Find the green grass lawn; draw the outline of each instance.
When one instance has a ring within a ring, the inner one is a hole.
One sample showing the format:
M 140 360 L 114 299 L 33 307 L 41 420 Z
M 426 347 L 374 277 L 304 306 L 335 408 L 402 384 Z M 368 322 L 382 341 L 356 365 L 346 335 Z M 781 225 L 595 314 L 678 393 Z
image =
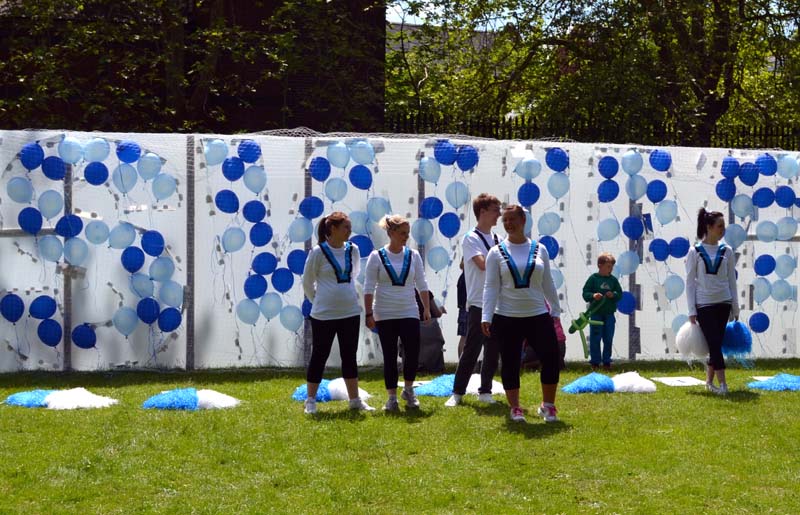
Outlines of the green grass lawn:
M 522 380 L 522 405 L 529 407 L 528 424 L 510 423 L 505 401 L 493 406 L 480 405 L 472 396 L 458 408 L 444 408 L 442 398 L 421 397 L 421 410 L 396 414 L 348 412 L 346 402 L 319 403 L 320 414 L 309 418 L 289 396 L 305 379 L 300 370 L 258 370 L 181 373 L 127 372 L 67 375 L 35 373 L 0 375 L 0 400 L 12 393 L 39 388 L 59 389 L 84 386 L 94 393 L 119 399 L 120 405 L 105 409 L 60 412 L 0 405 L 0 513 L 341 513 L 676 513 L 800 513 L 800 393 L 747 390 L 751 375 L 800 374 L 800 360 L 759 361 L 755 369 L 729 368 L 730 395 L 721 398 L 696 387 L 668 387 L 659 383 L 656 394 L 558 395 L 560 423 L 546 424 L 534 416 L 540 397 L 538 373 L 525 371 Z M 229 410 L 188 412 L 141 410 L 143 400 L 162 390 L 189 386 L 214 389 L 243 400 L 242 406 Z M 618 371 L 638 370 L 643 376 L 680 375 L 704 376 L 701 367 L 672 362 L 621 364 Z M 362 387 L 376 396 L 369 403 L 379 408 L 386 399 L 380 370 L 362 371 Z M 588 366 L 573 364 L 562 376 L 562 386 L 588 372 Z

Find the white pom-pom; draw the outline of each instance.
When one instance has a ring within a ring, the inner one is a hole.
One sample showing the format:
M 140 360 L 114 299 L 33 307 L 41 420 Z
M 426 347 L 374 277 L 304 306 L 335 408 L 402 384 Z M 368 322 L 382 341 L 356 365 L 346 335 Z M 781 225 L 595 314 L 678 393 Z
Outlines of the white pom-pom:
M 684 358 L 689 359 L 693 357 L 699 358 L 703 358 L 707 356 L 709 352 L 707 343 L 699 324 L 693 324 L 688 320 L 679 330 L 676 336 L 676 344 L 678 349 Z
M 235 407 L 240 404 L 240 400 L 213 390 L 197 390 L 198 405 L 198 409 L 218 409 Z
M 332 400 L 349 400 L 349 396 L 347 390 L 345 382 L 343 378 L 337 378 L 329 382 L 328 389 L 331 399 Z M 366 400 L 372 397 L 369 393 L 360 388 L 358 390 L 359 398 Z
M 614 391 L 617 392 L 642 393 L 653 393 L 656 391 L 656 387 L 655 383 L 639 375 L 637 371 L 633 371 L 615 375 L 612 379 L 614 386 Z
M 68 410 L 84 408 L 104 408 L 118 403 L 117 399 L 96 395 L 83 388 L 76 388 L 68 390 L 63 390 L 52 393 L 45 398 L 45 404 L 48 409 L 59 410 Z

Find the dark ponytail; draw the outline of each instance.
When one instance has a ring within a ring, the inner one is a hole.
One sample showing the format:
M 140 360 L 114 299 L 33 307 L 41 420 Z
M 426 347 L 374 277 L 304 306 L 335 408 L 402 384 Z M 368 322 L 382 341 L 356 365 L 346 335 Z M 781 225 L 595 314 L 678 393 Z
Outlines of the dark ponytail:
M 697 225 L 697 239 L 700 240 L 704 239 L 708 232 L 708 227 L 715 224 L 718 218 L 724 218 L 724 215 L 718 211 L 706 211 L 705 208 L 701 208 L 698 212 Z

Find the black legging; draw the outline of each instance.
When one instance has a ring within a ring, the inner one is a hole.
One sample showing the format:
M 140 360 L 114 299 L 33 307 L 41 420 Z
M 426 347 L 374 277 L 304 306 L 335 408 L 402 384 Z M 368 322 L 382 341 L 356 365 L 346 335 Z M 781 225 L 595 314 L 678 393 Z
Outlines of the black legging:
M 398 337 L 403 345 L 403 376 L 405 381 L 414 381 L 417 373 L 420 345 L 420 320 L 413 318 L 403 318 L 377 321 L 376 325 L 384 358 L 384 374 L 385 386 L 387 390 L 396 389 L 398 384 L 397 358 L 398 354 Z
M 533 348 L 541 362 L 541 369 L 540 380 L 542 384 L 557 384 L 560 378 L 559 363 L 559 351 L 552 318 L 548 313 L 530 317 L 511 317 L 495 314 L 492 321 L 491 328 L 492 335 L 500 342 L 500 354 L 502 363 L 501 374 L 504 389 L 509 390 L 518 389 L 520 385 L 521 352 L 523 340 L 527 339 L 528 344 Z
M 320 383 L 323 375 L 324 369 L 332 347 L 334 337 L 338 336 L 339 347 L 341 359 L 342 375 L 344 379 L 358 378 L 357 365 L 357 349 L 359 340 L 360 316 L 347 317 L 349 318 L 329 320 L 318 320 L 310 317 L 312 329 L 312 352 L 307 371 L 307 383 Z
M 725 362 L 722 352 L 722 344 L 726 327 L 729 317 L 731 309 L 731 305 L 727 303 L 721 303 L 701 307 L 697 307 L 697 320 L 706 339 L 709 349 L 709 359 L 708 364 L 716 370 L 722 370 L 726 368 Z

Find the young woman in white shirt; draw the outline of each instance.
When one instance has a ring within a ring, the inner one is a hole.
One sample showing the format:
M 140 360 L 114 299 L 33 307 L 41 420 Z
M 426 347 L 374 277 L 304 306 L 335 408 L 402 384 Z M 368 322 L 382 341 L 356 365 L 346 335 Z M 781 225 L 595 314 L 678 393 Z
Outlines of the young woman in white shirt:
M 511 420 L 525 422 L 524 414 L 519 400 L 521 353 L 523 339 L 533 348 L 541 362 L 541 384 L 543 401 L 536 413 L 547 422 L 558 421 L 555 399 L 559 378 L 559 353 L 553 318 L 558 318 L 561 311 L 556 289 L 551 275 L 548 251 L 544 246 L 526 237 L 524 233 L 525 213 L 519 205 L 509 205 L 504 211 L 502 219 L 508 238 L 491 248 L 486 258 L 486 277 L 483 295 L 482 330 L 487 337 L 496 337 L 499 343 L 502 366 L 501 377 L 511 411 Z M 545 298 L 550 304 L 550 310 L 546 307 Z
M 424 324 L 431 319 L 428 292 L 422 260 L 418 252 L 406 246 L 410 230 L 409 222 L 399 214 L 383 217 L 380 224 L 387 232 L 390 241 L 387 245 L 372 252 L 367 261 L 365 274 L 364 297 L 367 328 L 377 329 L 384 357 L 384 377 L 388 398 L 383 410 L 396 412 L 399 408 L 397 397 L 398 373 L 397 364 L 399 338 L 403 345 L 403 370 L 404 388 L 401 396 L 408 408 L 419 408 L 419 402 L 413 389 L 413 383 L 416 377 L 420 346 L 420 317 L 415 298 L 415 287 L 419 292 L 423 307 L 422 320 Z
M 333 343 L 334 337 L 338 337 L 343 378 L 348 392 L 350 409 L 369 411 L 375 410 L 359 398 L 358 389 L 357 351 L 359 341 L 360 319 L 361 310 L 357 293 L 354 286 L 360 261 L 359 248 L 347 240 L 351 233 L 351 223 L 347 215 L 341 212 L 335 212 L 321 219 L 318 228 L 318 245 L 311 250 L 305 264 L 303 276 L 303 287 L 305 295 L 312 304 L 310 318 L 312 329 L 312 352 L 307 371 L 307 398 L 304 404 L 304 411 L 308 414 L 317 413 L 316 396 Z

